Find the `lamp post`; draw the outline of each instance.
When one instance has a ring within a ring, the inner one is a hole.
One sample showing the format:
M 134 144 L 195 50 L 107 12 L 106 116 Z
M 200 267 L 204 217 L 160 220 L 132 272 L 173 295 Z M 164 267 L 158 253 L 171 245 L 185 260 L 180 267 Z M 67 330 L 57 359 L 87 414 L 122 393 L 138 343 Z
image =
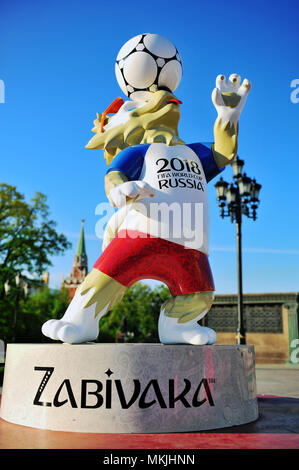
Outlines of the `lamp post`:
M 257 210 L 259 202 L 259 193 L 262 186 L 242 172 L 244 161 L 237 157 L 231 164 L 233 171 L 233 182 L 229 184 L 221 178 L 215 185 L 220 210 L 220 214 L 222 218 L 229 216 L 232 223 L 235 222 L 236 226 L 237 250 L 238 293 L 238 309 L 237 344 L 246 344 L 246 330 L 244 322 L 243 309 L 242 262 L 242 217 L 243 215 L 256 221 L 257 215 Z

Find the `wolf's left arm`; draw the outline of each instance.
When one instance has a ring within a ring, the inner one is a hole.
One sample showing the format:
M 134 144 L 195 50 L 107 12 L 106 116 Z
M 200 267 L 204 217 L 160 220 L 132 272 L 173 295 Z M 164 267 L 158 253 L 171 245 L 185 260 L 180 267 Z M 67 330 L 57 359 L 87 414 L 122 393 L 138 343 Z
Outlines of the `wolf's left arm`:
M 237 153 L 238 145 L 238 123 L 236 127 L 232 124 L 231 126 L 229 120 L 222 128 L 221 123 L 222 125 L 221 119 L 217 119 L 214 125 L 214 143 L 212 146 L 212 150 L 214 159 L 218 167 L 221 168 L 231 163 L 235 157 Z
M 214 143 L 212 147 L 213 156 L 218 167 L 221 168 L 231 163 L 237 153 L 238 145 L 239 118 L 246 101 L 249 92 L 251 88 L 251 84 L 246 78 L 241 85 L 241 77 L 236 74 L 231 74 L 227 82 L 224 75 L 218 75 L 216 79 L 216 87 L 213 91 L 212 96 L 212 100 L 218 114 L 214 127 Z

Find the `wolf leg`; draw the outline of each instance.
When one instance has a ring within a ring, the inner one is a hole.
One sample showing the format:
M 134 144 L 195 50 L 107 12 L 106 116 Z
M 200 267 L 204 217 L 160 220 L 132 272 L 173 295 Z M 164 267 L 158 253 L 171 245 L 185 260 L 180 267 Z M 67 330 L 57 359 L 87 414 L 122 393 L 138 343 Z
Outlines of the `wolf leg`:
M 204 317 L 211 307 L 213 300 L 213 292 L 198 292 L 195 293 L 171 297 L 162 305 L 160 313 L 158 328 L 160 341 L 164 344 L 189 344 L 198 345 L 213 344 L 216 340 L 216 332 L 210 328 L 201 326 L 197 322 Z
M 79 286 L 74 297 L 61 320 L 50 320 L 43 324 L 42 331 L 44 335 L 53 339 L 68 343 L 82 343 L 95 340 L 99 332 L 99 319 L 106 313 L 117 303 L 121 300 L 127 288 L 107 275 L 94 268 L 85 279 L 81 286 Z

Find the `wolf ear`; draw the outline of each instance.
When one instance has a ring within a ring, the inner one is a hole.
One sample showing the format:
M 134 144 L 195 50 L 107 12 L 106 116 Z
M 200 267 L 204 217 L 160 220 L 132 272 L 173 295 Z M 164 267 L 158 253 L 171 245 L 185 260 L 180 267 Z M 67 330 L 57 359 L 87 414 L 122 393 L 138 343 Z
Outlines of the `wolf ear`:
M 102 114 L 96 113 L 97 114 L 97 118 L 93 121 L 94 127 L 90 130 L 95 133 L 96 133 L 100 131 L 101 120 Z
M 118 97 L 110 104 L 102 114 L 97 113 L 97 119 L 93 121 L 94 126 L 92 130 L 96 135 L 90 140 L 86 146 L 87 149 L 98 149 L 103 148 L 105 139 L 104 130 L 104 126 L 107 119 L 107 115 L 111 113 L 117 113 L 124 102 L 122 98 Z
M 116 113 L 118 112 L 120 108 L 124 103 L 123 99 L 120 96 L 113 101 L 103 113 L 101 116 L 101 122 L 100 129 L 102 133 L 103 131 L 106 115 L 112 113 Z

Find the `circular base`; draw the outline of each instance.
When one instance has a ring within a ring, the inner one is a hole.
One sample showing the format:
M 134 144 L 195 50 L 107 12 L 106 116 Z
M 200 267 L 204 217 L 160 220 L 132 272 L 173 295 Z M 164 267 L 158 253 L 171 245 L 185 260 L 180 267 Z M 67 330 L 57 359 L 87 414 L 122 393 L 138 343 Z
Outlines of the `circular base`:
M 217 345 L 205 346 L 148 344 L 110 344 L 89 343 L 80 345 L 58 344 L 8 344 L 6 359 L 1 408 L 1 416 L 4 420 L 21 425 L 50 430 L 98 433 L 151 433 L 188 432 L 215 429 L 248 423 L 258 418 L 255 377 L 254 346 Z

